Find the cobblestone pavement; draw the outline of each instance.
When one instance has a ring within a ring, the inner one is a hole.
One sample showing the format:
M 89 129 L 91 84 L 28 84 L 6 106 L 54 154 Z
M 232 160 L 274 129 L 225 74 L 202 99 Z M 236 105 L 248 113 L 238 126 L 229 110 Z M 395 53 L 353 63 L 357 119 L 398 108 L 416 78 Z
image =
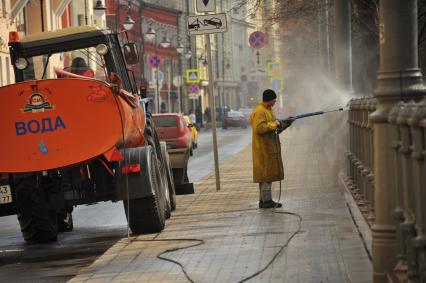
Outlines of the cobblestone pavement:
M 165 230 L 161 233 L 122 239 L 89 267 L 82 270 L 71 282 L 189 282 L 181 268 L 176 264 L 156 258 L 164 251 L 177 248 L 160 256 L 179 262 L 193 282 L 241 282 L 261 270 L 266 269 L 248 282 L 371 282 L 372 266 L 358 233 L 349 213 L 331 163 L 332 157 L 326 155 L 323 146 L 319 144 L 315 129 L 303 127 L 286 131 L 282 136 L 286 179 L 282 185 L 281 199 L 284 203 L 284 207 L 275 211 L 268 209 L 258 209 L 258 186 L 252 183 L 251 146 L 245 148 L 221 166 L 221 190 L 216 192 L 214 173 L 196 183 L 196 194 L 178 197 L 178 207 L 167 224 Z M 279 194 L 279 183 L 274 183 L 275 200 Z M 282 213 L 286 211 L 300 215 L 301 219 L 296 215 Z M 275 256 L 272 264 L 268 265 Z

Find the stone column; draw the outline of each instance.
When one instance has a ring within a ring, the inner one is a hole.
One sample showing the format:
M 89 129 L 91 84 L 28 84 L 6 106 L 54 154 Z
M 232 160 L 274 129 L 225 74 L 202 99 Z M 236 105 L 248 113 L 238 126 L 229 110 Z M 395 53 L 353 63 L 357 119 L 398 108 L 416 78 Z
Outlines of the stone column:
M 387 117 L 392 107 L 401 99 L 405 101 L 412 99 L 419 100 L 425 93 L 420 70 L 418 66 L 417 33 L 417 0 L 380 0 L 380 66 L 378 74 L 378 85 L 374 94 L 377 99 L 377 110 L 371 114 L 371 119 L 374 124 L 374 144 L 375 208 L 376 223 L 373 227 L 373 279 L 375 283 L 386 281 L 386 273 L 392 269 L 396 259 L 395 221 L 392 217 L 392 212 L 396 206 L 396 188 L 395 184 L 393 155 L 391 150 L 392 146 L 392 125 L 388 124 Z

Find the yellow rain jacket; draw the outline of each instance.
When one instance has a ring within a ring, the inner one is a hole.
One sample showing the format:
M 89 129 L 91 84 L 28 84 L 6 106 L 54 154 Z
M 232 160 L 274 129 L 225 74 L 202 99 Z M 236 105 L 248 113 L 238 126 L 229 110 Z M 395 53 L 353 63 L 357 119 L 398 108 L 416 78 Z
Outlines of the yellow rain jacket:
M 277 127 L 275 120 L 277 120 L 271 108 L 267 108 L 263 103 L 259 103 L 253 111 L 250 117 L 250 123 L 252 127 L 252 147 L 253 169 L 253 180 L 255 183 L 264 182 L 272 182 L 282 180 L 284 179 L 284 173 L 281 155 L 281 148 L 279 138 L 275 131 Z

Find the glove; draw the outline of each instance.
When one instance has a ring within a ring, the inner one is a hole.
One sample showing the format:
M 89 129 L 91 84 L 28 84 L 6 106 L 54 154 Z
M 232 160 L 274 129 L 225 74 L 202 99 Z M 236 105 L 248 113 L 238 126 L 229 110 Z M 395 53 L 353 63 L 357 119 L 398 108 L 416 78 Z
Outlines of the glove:
M 280 124 L 277 129 L 278 134 L 279 134 L 289 127 L 291 126 L 291 125 L 294 121 L 294 119 L 290 117 L 291 118 L 286 119 L 285 121 L 281 121 Z

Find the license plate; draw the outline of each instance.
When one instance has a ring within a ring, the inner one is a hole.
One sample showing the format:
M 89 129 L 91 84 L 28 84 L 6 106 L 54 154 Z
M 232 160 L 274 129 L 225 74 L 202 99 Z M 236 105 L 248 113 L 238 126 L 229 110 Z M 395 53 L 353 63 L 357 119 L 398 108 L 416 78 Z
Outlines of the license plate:
M 0 204 L 12 203 L 12 195 L 10 185 L 0 185 Z

